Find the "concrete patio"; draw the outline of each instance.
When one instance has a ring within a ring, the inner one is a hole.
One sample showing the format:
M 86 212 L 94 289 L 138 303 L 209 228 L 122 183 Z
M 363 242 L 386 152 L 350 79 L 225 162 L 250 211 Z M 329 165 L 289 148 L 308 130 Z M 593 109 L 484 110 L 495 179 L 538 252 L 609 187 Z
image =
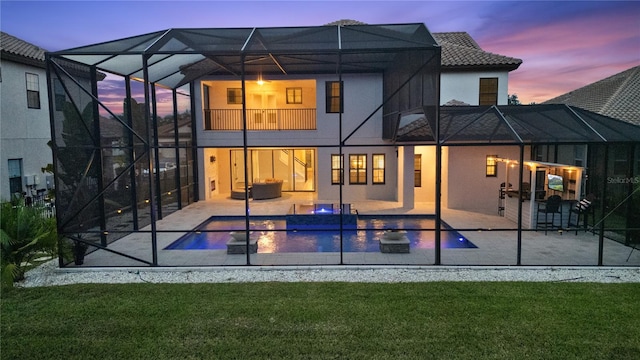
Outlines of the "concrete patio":
M 475 244 L 478 248 L 441 249 L 441 265 L 517 266 L 517 224 L 503 217 L 442 208 L 442 220 L 455 229 L 474 229 L 459 232 Z M 247 254 L 227 254 L 226 250 L 163 250 L 171 243 L 213 215 L 244 215 L 245 201 L 221 197 L 208 201 L 200 201 L 165 217 L 157 223 L 158 266 L 247 266 Z M 521 265 L 532 266 L 598 266 L 598 236 L 589 232 L 549 231 L 546 236 L 543 231 L 522 231 Z M 433 265 L 435 261 L 435 249 L 412 249 L 410 254 L 392 254 L 376 252 L 344 252 L 341 260 L 340 253 L 315 252 L 307 253 L 264 253 L 250 254 L 250 265 L 274 266 L 279 265 L 417 265 Z M 314 193 L 283 193 L 282 197 L 277 199 L 249 201 L 251 215 L 285 215 L 293 204 L 335 203 L 316 198 Z M 401 203 L 385 201 L 364 201 L 351 204 L 362 215 L 435 214 L 434 203 L 417 203 L 414 209 L 403 209 Z M 152 262 L 151 235 L 148 231 L 131 234 L 109 245 L 109 249 L 143 260 Z M 605 238 L 603 249 L 603 266 L 640 266 L 640 251 Z M 145 263 L 103 250 L 97 250 L 87 255 L 83 267 L 128 267 L 147 266 Z M 488 229 L 514 229 L 505 231 Z

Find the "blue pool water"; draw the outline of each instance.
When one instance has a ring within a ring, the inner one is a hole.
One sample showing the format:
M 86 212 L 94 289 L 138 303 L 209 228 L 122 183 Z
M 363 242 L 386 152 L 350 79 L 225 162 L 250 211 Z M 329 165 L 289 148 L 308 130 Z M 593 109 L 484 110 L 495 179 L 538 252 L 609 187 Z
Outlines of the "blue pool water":
M 339 230 L 306 230 L 302 228 L 295 230 L 286 230 L 286 223 L 285 218 L 265 218 L 251 217 L 250 222 L 251 238 L 258 238 L 258 253 L 326 252 L 340 252 L 340 241 Z M 411 249 L 430 249 L 435 248 L 435 231 L 418 231 L 422 229 L 433 229 L 435 221 L 433 217 L 416 216 L 412 217 L 396 217 L 392 216 L 378 217 L 360 216 L 357 221 L 357 230 L 351 229 L 345 229 L 343 239 L 343 252 L 379 252 L 379 240 L 387 229 L 406 229 Z M 245 231 L 245 217 L 212 217 L 191 232 L 183 236 L 165 248 L 165 250 L 226 250 L 226 243 L 230 239 L 229 231 Z M 478 248 L 472 242 L 462 236 L 447 225 L 442 223 L 441 242 L 442 248 Z

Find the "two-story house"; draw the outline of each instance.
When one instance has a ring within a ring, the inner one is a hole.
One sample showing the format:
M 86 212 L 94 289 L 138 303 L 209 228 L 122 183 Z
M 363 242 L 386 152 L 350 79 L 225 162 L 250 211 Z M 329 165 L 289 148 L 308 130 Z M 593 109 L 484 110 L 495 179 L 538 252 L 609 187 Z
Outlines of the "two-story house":
M 345 201 L 368 200 L 401 200 L 406 207 L 412 207 L 414 201 L 434 203 L 434 146 L 379 147 L 388 144 L 382 137 L 382 112 L 377 112 L 353 137 L 371 146 L 351 147 L 346 157 L 341 160 L 335 149 L 322 147 L 335 140 L 338 131 L 330 119 L 336 114 L 328 104 L 340 97 L 339 87 L 332 76 L 309 74 L 293 79 L 282 76 L 259 77 L 245 83 L 249 144 L 247 175 L 249 181 L 271 178 L 283 179 L 283 191 L 317 192 L 317 199 L 338 200 L 339 168 L 345 163 L 350 176 L 343 183 Z M 203 78 L 196 89 L 200 91 L 202 100 L 196 114 L 202 113 L 204 126 L 198 130 L 198 144 L 207 148 L 201 149 L 201 193 L 206 199 L 229 195 L 229 191 L 244 187 L 244 154 L 242 148 L 237 147 L 241 139 L 243 103 L 241 81 L 212 76 Z M 507 103 L 508 73 L 518 68 L 522 60 L 485 52 L 466 32 L 432 34 L 442 48 L 440 87 L 440 101 L 442 105 L 456 104 L 479 105 L 503 105 Z M 358 73 L 343 75 L 344 116 L 350 123 L 344 124 L 343 133 L 348 133 L 379 105 L 384 102 L 382 76 Z M 482 164 L 484 159 L 477 160 L 477 151 L 454 149 L 447 155 Z M 460 191 L 445 197 L 451 206 L 469 206 L 468 197 Z M 482 197 L 475 202 L 479 207 L 472 209 L 495 213 L 495 200 Z M 484 186 L 493 190 L 498 188 L 497 178 L 489 178 Z M 450 169 L 453 178 L 461 179 L 455 173 L 456 169 Z M 262 148 L 254 147 L 254 143 L 264 143 Z M 484 191 L 492 196 L 495 191 Z
M 52 160 L 51 148 L 47 145 L 51 138 L 49 115 L 49 99 L 47 89 L 47 80 L 45 68 L 45 50 L 4 32 L 0 32 L 0 54 L 1 58 L 0 89 L 1 99 L 0 128 L 0 173 L 2 178 L 0 182 L 0 199 L 6 201 L 16 195 L 25 195 L 31 197 L 43 196 L 46 190 L 53 187 L 53 175 L 42 171 Z

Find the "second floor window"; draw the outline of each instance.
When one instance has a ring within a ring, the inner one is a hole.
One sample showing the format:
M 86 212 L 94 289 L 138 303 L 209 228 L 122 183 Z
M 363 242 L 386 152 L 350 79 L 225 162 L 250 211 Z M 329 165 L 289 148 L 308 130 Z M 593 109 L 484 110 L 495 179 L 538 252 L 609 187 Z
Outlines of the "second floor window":
M 333 154 L 331 156 L 331 185 L 338 185 L 343 184 L 343 155 Z
M 349 164 L 350 168 L 349 177 L 349 184 L 367 184 L 366 165 L 367 160 L 366 158 L 366 154 L 354 154 L 349 156 Z
M 27 102 L 28 108 L 40 109 L 40 100 L 39 83 L 39 79 L 38 74 L 26 73 L 26 82 L 27 98 Z
M 498 95 L 498 78 L 480 78 L 479 99 L 479 105 L 497 105 Z
M 302 104 L 302 88 L 287 88 L 286 91 L 286 95 L 287 101 L 286 99 L 287 104 Z
M 326 89 L 326 113 L 343 113 L 343 89 L 342 82 L 338 81 L 329 81 L 325 83 Z
M 242 89 L 240 88 L 228 88 L 227 91 L 227 104 L 242 104 Z

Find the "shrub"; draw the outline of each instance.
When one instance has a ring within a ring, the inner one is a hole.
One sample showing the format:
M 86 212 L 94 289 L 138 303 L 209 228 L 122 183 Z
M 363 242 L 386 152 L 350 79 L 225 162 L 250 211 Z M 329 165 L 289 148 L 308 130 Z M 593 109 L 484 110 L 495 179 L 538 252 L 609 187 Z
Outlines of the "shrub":
M 42 209 L 38 206 L 27 207 L 22 204 L 3 203 L 1 207 L 0 226 L 1 278 L 2 284 L 11 286 L 14 282 L 23 280 L 25 272 L 36 257 L 40 257 L 45 255 L 54 256 L 57 251 L 57 232 L 55 218 L 43 218 Z

